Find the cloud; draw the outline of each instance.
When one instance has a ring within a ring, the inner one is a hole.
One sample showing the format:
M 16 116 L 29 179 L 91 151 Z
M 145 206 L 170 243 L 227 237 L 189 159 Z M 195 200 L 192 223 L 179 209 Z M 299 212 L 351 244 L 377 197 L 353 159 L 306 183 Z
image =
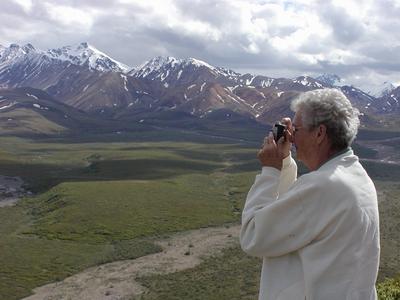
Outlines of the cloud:
M 179 57 L 196 57 L 214 65 L 271 76 L 287 76 L 328 72 L 337 72 L 339 76 L 355 80 L 357 74 L 365 74 L 365 79 L 371 81 L 374 73 L 379 80 L 385 77 L 394 82 L 399 77 L 400 45 L 400 0 L 295 0 L 266 0 L 154 0 L 150 1 L 130 0 L 57 0 L 14 0 L 5 2 L 0 13 L 0 44 L 31 42 L 42 50 L 87 41 L 114 58 L 134 67 L 157 55 L 169 55 Z
M 92 25 L 96 14 L 93 10 L 88 9 L 76 8 L 64 5 L 59 5 L 45 2 L 44 7 L 47 13 L 50 20 L 55 23 L 59 26 L 65 28 L 65 30 L 75 30 L 77 29 L 86 31 L 90 31 Z
M 31 11 L 33 3 L 32 4 L 32 0 L 14 0 L 12 1 L 19 5 L 20 5 L 23 10 L 28 13 Z

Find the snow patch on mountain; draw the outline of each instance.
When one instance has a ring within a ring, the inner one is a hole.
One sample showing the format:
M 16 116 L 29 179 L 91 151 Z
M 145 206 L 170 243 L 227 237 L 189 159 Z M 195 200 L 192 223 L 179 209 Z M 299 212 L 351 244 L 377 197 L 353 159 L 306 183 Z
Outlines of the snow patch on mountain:
M 33 107 L 43 110 L 49 110 L 49 108 L 44 106 L 40 106 L 42 105 L 35 103 L 34 102 Z
M 16 104 L 18 103 L 15 101 L 12 102 L 7 105 L 1 106 L 0 109 L 1 110 L 9 108 L 15 105 Z
M 6 49 L 6 47 L 5 47 L 0 44 L 0 61 L 1 61 L 3 54 Z
M 273 84 L 274 80 L 274 79 L 271 78 L 267 80 L 262 80 L 261 83 L 261 87 L 269 87 Z
M 252 83 L 255 77 L 256 76 L 252 76 L 251 78 L 246 80 L 245 84 L 248 86 L 250 86 Z
M 185 64 L 188 65 L 193 65 L 197 67 L 206 67 L 215 71 L 217 71 L 217 69 L 209 64 L 203 61 L 194 58 L 190 58 L 186 60 L 181 61 Z
M 31 97 L 37 100 L 38 100 L 38 96 L 37 98 L 35 95 L 27 93 L 26 95 L 29 97 Z
M 312 77 L 306 76 L 301 76 L 296 78 L 292 81 L 295 83 L 298 83 L 305 86 L 310 87 L 322 88 L 324 86 L 322 85 L 316 81 Z
M 127 91 L 129 91 L 127 87 L 127 76 L 123 74 L 120 74 L 121 77 L 124 81 L 124 89 Z

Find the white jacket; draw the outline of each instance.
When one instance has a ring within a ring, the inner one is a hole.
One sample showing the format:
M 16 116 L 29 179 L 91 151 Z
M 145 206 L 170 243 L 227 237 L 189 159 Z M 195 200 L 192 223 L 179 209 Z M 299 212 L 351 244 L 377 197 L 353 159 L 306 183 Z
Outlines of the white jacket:
M 379 220 L 376 191 L 373 183 L 351 149 L 344 153 L 329 160 L 317 170 L 304 175 L 296 180 L 297 166 L 290 156 L 283 161 L 282 171 L 269 167 L 263 167 L 262 173 L 258 175 L 248 194 L 242 217 L 242 224 L 240 240 L 242 248 L 247 254 L 263 257 L 259 299 L 272 300 L 377 300 L 375 285 L 378 270 L 380 249 L 379 242 Z

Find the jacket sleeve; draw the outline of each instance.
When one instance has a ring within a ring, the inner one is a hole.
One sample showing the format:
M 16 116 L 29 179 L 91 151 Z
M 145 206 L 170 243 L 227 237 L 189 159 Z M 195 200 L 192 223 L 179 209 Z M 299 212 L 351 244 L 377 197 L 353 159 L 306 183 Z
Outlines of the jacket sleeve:
M 290 154 L 288 157 L 283 160 L 283 164 L 282 169 L 280 175 L 278 190 L 278 195 L 281 195 L 287 191 L 292 184 L 296 181 L 297 177 L 297 165 L 293 158 L 292 158 Z
M 323 190 L 321 182 L 317 182 L 314 177 L 304 175 L 293 184 L 286 192 L 278 196 L 279 179 L 281 174 L 277 169 L 264 167 L 261 174 L 257 176 L 254 184 L 248 194 L 242 216 L 242 226 L 240 236 L 240 241 L 242 249 L 248 254 L 261 257 L 275 257 L 287 254 L 303 247 L 316 238 L 316 237 L 332 219 L 339 215 L 338 211 L 341 207 L 336 207 L 333 203 L 326 207 L 326 202 L 320 200 L 324 198 L 326 191 Z

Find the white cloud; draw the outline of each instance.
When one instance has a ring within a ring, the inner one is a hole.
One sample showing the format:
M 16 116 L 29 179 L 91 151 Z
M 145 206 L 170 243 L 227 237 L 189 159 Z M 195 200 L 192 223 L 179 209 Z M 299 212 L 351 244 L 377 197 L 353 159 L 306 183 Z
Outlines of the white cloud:
M 62 26 L 66 26 L 66 30 L 68 30 L 68 27 L 77 28 L 77 27 L 83 30 L 90 30 L 96 15 L 95 11 L 87 9 L 81 9 L 69 6 L 64 5 L 60 5 L 48 2 L 45 2 L 44 5 L 45 8 L 48 12 L 50 17 L 54 22 L 58 23 Z
M 32 0 L 14 0 L 12 1 L 19 5 L 20 5 L 25 12 L 28 13 L 31 11 L 33 3 L 32 4 Z

